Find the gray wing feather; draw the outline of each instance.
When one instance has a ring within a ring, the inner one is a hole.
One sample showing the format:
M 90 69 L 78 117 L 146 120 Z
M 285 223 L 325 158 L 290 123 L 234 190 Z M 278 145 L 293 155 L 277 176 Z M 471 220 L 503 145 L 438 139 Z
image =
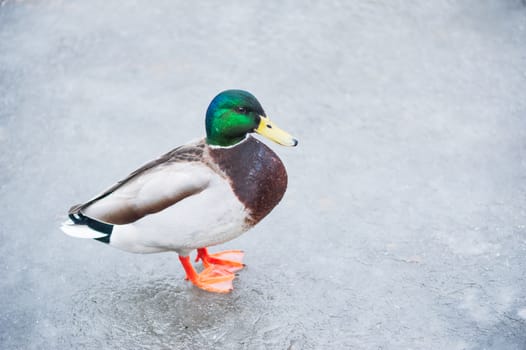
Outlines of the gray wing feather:
M 96 197 L 84 203 L 73 206 L 69 211 L 70 215 L 82 214 L 107 223 L 116 224 L 125 224 L 133 222 L 149 214 L 160 211 L 187 197 L 202 191 L 206 185 L 206 179 L 197 179 L 188 175 L 177 173 L 176 166 L 185 163 L 202 161 L 205 144 L 202 140 L 196 143 L 185 145 L 174 149 L 155 160 L 148 163 L 131 173 L 124 179 L 118 182 Z M 150 191 L 156 191 L 158 195 L 156 200 L 143 201 L 139 203 L 135 202 L 130 198 L 126 198 L 126 187 L 136 187 L 135 191 L 143 190 L 142 186 L 137 184 L 143 178 L 148 178 Z M 166 191 L 161 187 L 167 184 L 161 184 L 158 175 L 161 170 L 166 171 L 172 171 L 173 182 L 167 185 Z

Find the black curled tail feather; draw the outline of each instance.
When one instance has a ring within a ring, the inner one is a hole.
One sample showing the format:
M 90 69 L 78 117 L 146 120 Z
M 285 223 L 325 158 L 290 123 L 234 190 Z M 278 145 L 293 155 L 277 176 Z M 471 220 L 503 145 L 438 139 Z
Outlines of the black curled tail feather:
M 72 220 L 74 224 L 79 225 L 86 225 L 90 228 L 98 232 L 106 234 L 106 236 L 98 238 L 94 238 L 94 239 L 105 243 L 109 243 L 110 239 L 113 229 L 114 225 L 108 224 L 91 218 L 83 215 L 80 211 L 74 212 L 70 211 L 68 216 Z

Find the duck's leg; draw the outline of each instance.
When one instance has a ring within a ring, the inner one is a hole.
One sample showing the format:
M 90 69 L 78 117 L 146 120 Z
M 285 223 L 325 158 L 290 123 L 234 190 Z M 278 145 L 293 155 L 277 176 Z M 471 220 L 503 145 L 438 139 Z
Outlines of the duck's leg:
M 197 250 L 198 254 L 196 258 L 196 262 L 201 259 L 205 268 L 215 265 L 220 266 L 230 272 L 235 272 L 242 269 L 246 265 L 242 263 L 244 252 L 240 250 L 232 250 L 220 252 L 212 254 L 208 254 L 207 248 L 199 248 Z
M 233 290 L 232 281 L 235 277 L 234 274 L 223 268 L 213 265 L 206 267 L 201 273 L 197 273 L 191 263 L 189 256 L 179 256 L 179 259 L 186 273 L 186 279 L 191 281 L 196 286 L 210 292 L 227 293 Z

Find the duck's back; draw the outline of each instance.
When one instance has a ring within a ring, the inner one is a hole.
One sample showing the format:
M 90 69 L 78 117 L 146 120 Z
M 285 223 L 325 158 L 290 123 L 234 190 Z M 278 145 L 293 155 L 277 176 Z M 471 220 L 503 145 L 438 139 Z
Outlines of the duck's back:
M 247 219 L 247 224 L 254 225 L 262 219 L 280 202 L 287 188 L 287 175 L 285 167 L 277 155 L 263 143 L 250 136 L 245 141 L 231 148 L 209 148 L 209 155 L 212 161 L 228 179 L 235 194 L 251 214 Z

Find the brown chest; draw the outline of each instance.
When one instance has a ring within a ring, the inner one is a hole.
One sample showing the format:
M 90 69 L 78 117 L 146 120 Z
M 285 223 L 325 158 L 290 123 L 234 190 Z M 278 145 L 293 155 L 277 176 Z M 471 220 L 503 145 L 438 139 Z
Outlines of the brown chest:
M 277 155 L 269 148 L 265 144 L 250 136 L 247 140 L 232 148 L 210 148 L 209 153 L 213 161 L 225 175 L 229 178 L 234 193 L 250 212 L 249 224 L 254 225 L 267 215 L 279 202 L 285 193 L 287 186 L 287 175 L 285 167 Z

